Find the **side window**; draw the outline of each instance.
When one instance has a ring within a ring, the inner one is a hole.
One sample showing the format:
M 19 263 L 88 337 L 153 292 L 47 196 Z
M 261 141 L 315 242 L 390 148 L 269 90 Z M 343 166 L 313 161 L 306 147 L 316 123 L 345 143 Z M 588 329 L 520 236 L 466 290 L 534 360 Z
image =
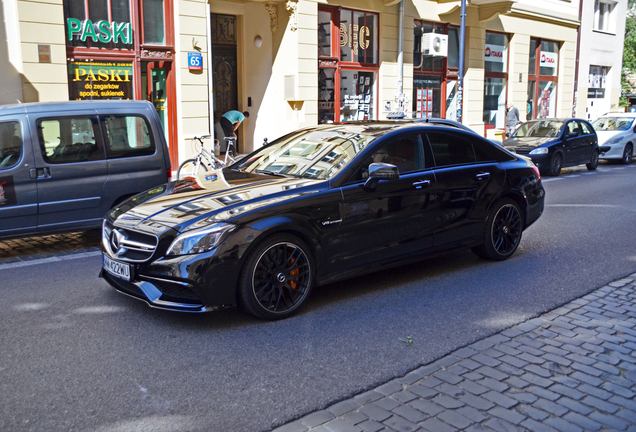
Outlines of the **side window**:
M 591 134 L 592 132 L 592 128 L 585 123 L 584 122 L 580 122 L 580 125 L 583 132 L 583 134 Z
M 427 133 L 433 154 L 436 167 L 457 165 L 473 163 L 477 162 L 472 143 L 463 137 L 459 136 L 442 133 Z
M 17 164 L 21 157 L 23 149 L 23 144 L 20 126 L 20 122 L 4 122 L 0 124 L 0 170 L 9 168 L 14 166 Z
M 422 136 L 418 133 L 399 136 L 394 138 L 380 145 L 362 165 L 356 171 L 349 180 L 349 182 L 363 180 L 368 178 L 368 168 L 371 163 L 388 163 L 396 166 L 401 174 L 422 170 L 426 166 L 423 150 Z
M 45 162 L 52 164 L 73 163 L 100 160 L 104 160 L 104 153 L 102 148 L 97 120 L 95 117 L 73 117 L 69 118 L 41 119 L 37 121 L 40 146 Z
M 580 134 L 579 125 L 578 127 L 578 122 L 574 121 L 571 121 L 567 123 L 567 133 L 570 134 Z
M 105 129 L 106 147 L 108 158 L 117 158 L 139 156 L 151 155 L 155 153 L 155 143 L 150 133 L 148 124 L 143 117 L 137 116 L 111 115 L 102 118 Z

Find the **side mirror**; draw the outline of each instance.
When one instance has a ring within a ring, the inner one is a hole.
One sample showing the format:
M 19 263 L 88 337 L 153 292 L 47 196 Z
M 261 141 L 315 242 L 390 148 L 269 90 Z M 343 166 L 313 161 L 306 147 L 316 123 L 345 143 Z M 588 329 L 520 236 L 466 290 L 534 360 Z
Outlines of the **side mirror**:
M 381 179 L 382 180 L 391 180 L 399 178 L 399 171 L 397 166 L 391 164 L 381 163 L 372 163 L 369 167 L 369 178 L 362 187 L 367 191 L 374 191 L 377 187 Z
M 566 138 L 570 138 L 577 137 L 579 135 L 578 132 L 571 132 L 566 135 Z

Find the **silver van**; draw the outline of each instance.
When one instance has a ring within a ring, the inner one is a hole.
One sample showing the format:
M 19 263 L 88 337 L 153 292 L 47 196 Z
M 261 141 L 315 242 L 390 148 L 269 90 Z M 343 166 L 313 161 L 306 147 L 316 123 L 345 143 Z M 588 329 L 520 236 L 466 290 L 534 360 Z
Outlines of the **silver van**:
M 169 181 L 171 174 L 171 165 L 168 148 L 158 115 L 153 105 L 147 101 L 75 101 L 52 103 L 35 103 L 0 106 L 0 238 L 88 229 L 100 227 L 103 215 L 115 205 L 133 195 Z

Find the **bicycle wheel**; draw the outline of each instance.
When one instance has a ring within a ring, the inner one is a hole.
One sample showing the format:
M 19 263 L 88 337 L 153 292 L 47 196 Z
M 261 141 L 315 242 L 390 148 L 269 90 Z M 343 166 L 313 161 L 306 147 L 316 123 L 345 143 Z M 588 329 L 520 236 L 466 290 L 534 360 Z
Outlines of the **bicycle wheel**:
M 190 176 L 196 176 L 201 169 L 203 173 L 208 171 L 208 170 L 205 164 L 200 160 L 197 167 L 197 159 L 188 159 L 181 164 L 177 172 L 177 179 L 181 179 Z

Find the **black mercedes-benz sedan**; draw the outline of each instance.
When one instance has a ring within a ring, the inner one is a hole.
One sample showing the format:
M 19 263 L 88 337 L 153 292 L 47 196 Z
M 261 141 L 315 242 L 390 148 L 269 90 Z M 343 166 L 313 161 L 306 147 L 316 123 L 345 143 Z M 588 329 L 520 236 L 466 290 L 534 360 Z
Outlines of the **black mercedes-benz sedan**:
M 117 290 L 163 310 L 202 312 L 235 305 L 262 319 L 280 319 L 293 314 L 305 301 L 313 288 L 322 284 L 424 258 L 455 248 L 468 247 L 481 256 L 495 261 L 509 258 L 519 246 L 523 231 L 541 216 L 544 206 L 544 190 L 538 170 L 528 158 L 514 154 L 473 133 L 448 124 L 408 122 L 365 122 L 321 125 L 293 132 L 253 152 L 232 166 L 163 185 L 136 196 L 110 211 L 103 221 L 103 267 L 101 276 Z
M 595 170 L 598 165 L 600 152 L 605 150 L 598 147 L 598 139 L 595 131 L 591 124 L 584 120 L 578 119 L 539 119 L 524 123 L 514 131 L 510 138 L 503 141 L 503 146 L 509 150 L 530 157 L 543 173 L 553 176 L 558 176 L 564 167 L 586 164 L 588 170 Z

